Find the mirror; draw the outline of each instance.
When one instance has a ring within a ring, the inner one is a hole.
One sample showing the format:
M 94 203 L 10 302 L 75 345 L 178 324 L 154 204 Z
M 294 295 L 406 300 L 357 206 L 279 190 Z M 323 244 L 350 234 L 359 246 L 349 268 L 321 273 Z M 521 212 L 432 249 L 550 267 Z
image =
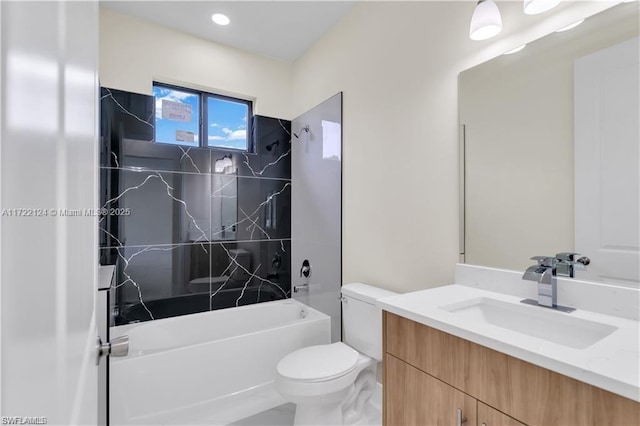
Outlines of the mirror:
M 570 30 L 553 33 L 531 43 L 517 53 L 500 56 L 461 73 L 459 77 L 459 100 L 461 132 L 461 163 L 463 219 L 462 253 L 466 263 L 521 271 L 535 263 L 529 257 L 575 251 L 591 258 L 591 265 L 584 271 L 577 271 L 576 278 L 637 287 L 640 280 L 640 184 L 638 51 L 639 17 L 638 2 L 620 4 L 588 18 L 580 25 Z
M 236 228 L 238 221 L 237 216 L 237 177 L 235 173 L 226 175 L 222 174 L 213 176 L 212 181 L 212 193 L 211 197 L 212 201 L 211 207 L 212 211 L 211 216 L 211 220 L 212 240 L 236 240 Z

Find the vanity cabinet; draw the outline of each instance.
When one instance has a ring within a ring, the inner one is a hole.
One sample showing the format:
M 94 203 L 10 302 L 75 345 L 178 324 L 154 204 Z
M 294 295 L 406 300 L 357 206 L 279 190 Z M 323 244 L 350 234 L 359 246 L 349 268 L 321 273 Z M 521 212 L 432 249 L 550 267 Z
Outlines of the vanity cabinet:
M 384 399 L 383 420 L 385 426 L 463 425 L 467 426 L 528 425 L 532 426 L 611 425 L 640 425 L 640 404 L 634 401 L 443 332 L 385 311 L 383 320 L 384 336 Z M 461 410 L 461 419 L 458 423 L 458 410 Z
M 460 424 L 471 425 L 476 425 L 476 400 L 451 386 L 392 356 L 387 356 L 385 360 L 385 374 L 388 379 L 383 386 L 389 387 L 390 391 L 385 393 L 385 425 L 394 426 L 417 425 L 453 425 L 460 418 Z

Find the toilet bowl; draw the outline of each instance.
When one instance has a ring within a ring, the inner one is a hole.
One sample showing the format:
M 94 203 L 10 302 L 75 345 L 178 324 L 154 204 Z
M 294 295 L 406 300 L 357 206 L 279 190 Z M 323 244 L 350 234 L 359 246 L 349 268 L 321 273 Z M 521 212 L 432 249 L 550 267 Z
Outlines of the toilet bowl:
M 284 357 L 277 366 L 276 388 L 283 398 L 296 404 L 294 425 L 336 426 L 355 423 L 363 417 L 365 404 L 373 393 L 376 385 L 376 370 L 378 362 L 382 360 L 382 312 L 374 305 L 377 299 L 394 295 L 395 293 L 359 283 L 342 286 L 342 295 L 344 342 L 306 347 L 293 352 Z

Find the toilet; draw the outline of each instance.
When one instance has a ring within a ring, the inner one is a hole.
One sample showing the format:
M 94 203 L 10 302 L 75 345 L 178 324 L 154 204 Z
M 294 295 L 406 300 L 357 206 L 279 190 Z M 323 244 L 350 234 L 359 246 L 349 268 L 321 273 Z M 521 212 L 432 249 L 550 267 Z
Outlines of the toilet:
M 395 293 L 360 283 L 354 283 L 342 286 L 343 341 L 331 344 L 312 346 L 297 350 L 285 356 L 278 364 L 275 384 L 279 393 L 288 401 L 296 404 L 294 425 L 334 425 L 356 424 L 362 417 L 366 403 L 375 390 L 377 363 L 382 360 L 382 310 L 375 305 L 378 299 L 395 295 Z

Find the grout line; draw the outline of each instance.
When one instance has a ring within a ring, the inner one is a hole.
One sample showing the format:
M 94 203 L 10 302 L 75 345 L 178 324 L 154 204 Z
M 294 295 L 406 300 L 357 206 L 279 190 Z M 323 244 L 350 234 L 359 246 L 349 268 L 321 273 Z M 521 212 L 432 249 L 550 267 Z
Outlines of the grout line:
M 118 246 L 109 246 L 99 247 L 100 250 L 105 249 L 135 248 L 153 247 L 184 246 L 190 246 L 206 244 L 214 245 L 219 244 L 251 243 L 270 242 L 283 242 L 290 241 L 293 239 L 289 238 L 278 238 L 254 240 L 227 240 L 205 241 L 198 241 L 183 243 L 171 243 L 149 244 L 126 245 Z
M 194 175 L 213 176 L 232 177 L 252 179 L 274 180 L 281 181 L 286 181 L 290 182 L 292 180 L 289 178 L 268 177 L 258 176 L 254 176 L 248 175 L 246 176 L 234 174 L 213 173 L 207 172 L 199 173 L 195 172 L 181 171 L 168 170 L 142 169 L 137 169 L 132 166 L 124 167 L 120 167 L 100 166 L 100 170 L 119 170 L 132 172 L 139 173 L 147 172 L 152 173 L 170 173 L 175 174 Z

